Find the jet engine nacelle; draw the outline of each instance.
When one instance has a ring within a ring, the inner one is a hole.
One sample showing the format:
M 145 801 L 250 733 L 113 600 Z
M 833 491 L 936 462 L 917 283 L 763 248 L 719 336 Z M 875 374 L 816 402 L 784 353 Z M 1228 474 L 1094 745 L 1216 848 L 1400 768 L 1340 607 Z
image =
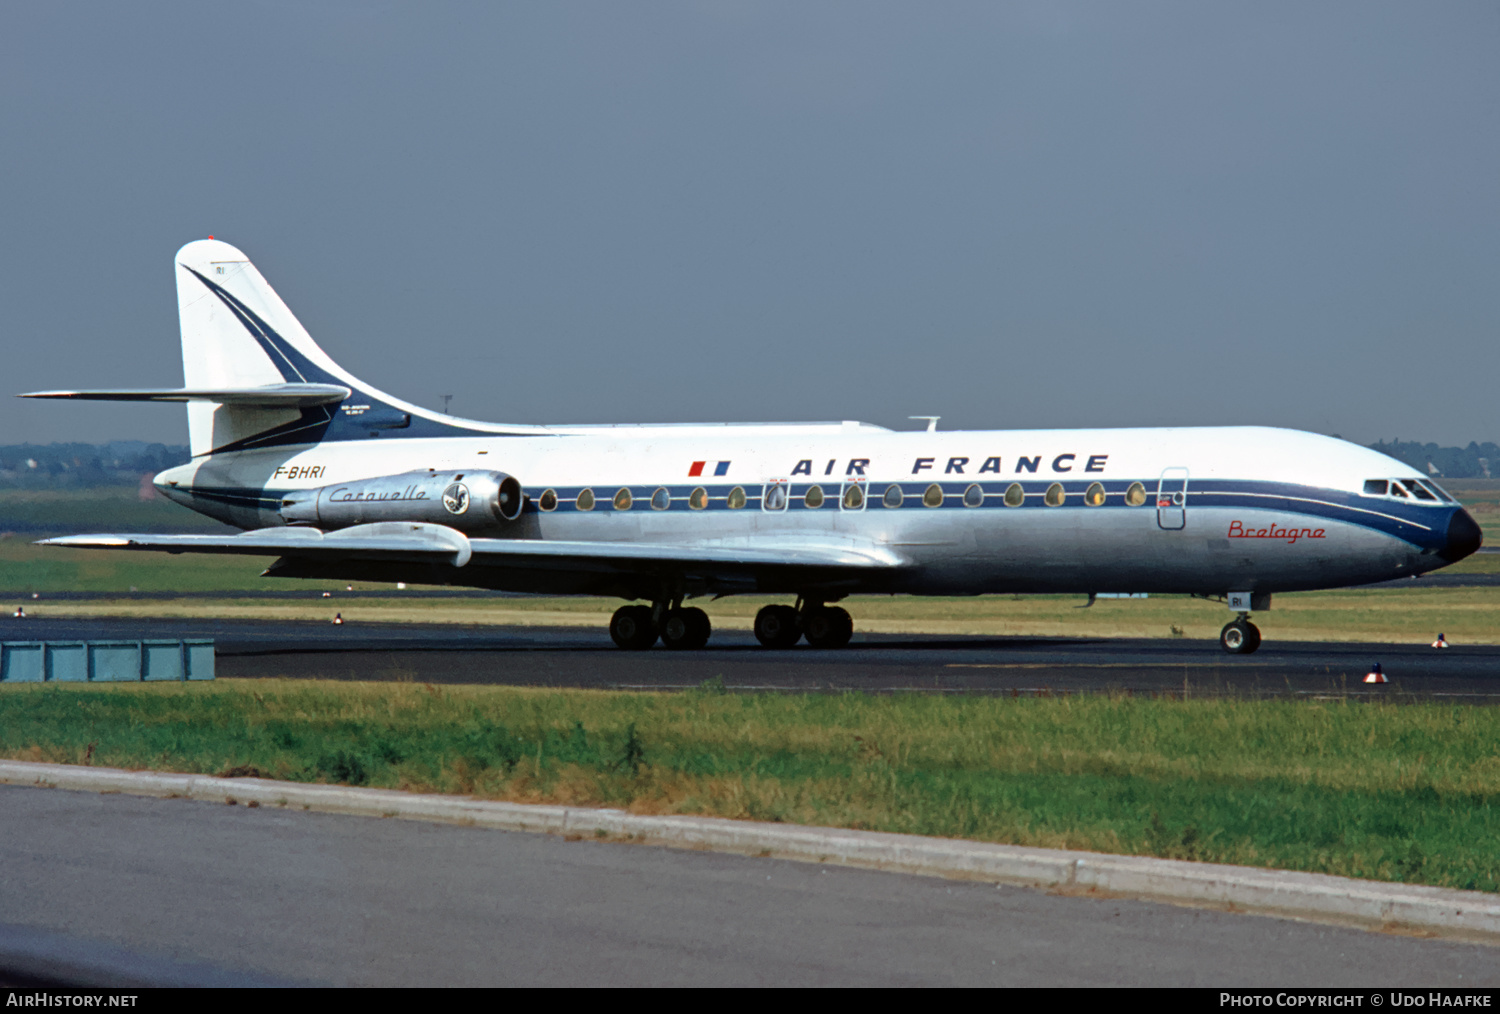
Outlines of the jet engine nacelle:
M 417 471 L 329 485 L 320 488 L 293 492 L 284 497 L 278 512 L 288 524 L 307 524 L 326 530 L 379 522 L 402 521 L 438 524 L 469 533 L 496 529 L 520 516 L 524 501 L 522 487 L 516 478 L 505 473 L 481 471 Z

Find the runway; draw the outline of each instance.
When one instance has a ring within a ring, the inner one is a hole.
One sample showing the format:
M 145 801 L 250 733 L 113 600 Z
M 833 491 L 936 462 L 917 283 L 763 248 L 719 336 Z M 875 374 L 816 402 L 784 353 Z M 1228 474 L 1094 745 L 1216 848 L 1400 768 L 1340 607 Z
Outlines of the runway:
M 354 624 L 253 620 L 31 618 L 2 628 L 5 640 L 214 638 L 219 677 L 371 680 L 619 689 L 685 689 L 713 679 L 738 690 L 997 693 L 1112 692 L 1263 696 L 1314 696 L 1340 694 L 1500 704 L 1500 645 L 1433 649 L 1424 645 L 1291 642 L 1268 639 L 1254 656 L 1228 656 L 1209 640 L 1066 638 L 861 634 L 844 650 L 820 651 L 802 646 L 781 652 L 762 649 L 747 632 L 718 631 L 709 649 L 691 652 L 625 652 L 614 647 L 604 629 L 434 624 Z M 1361 679 L 1376 661 L 1392 681 L 1384 686 L 1366 686 Z

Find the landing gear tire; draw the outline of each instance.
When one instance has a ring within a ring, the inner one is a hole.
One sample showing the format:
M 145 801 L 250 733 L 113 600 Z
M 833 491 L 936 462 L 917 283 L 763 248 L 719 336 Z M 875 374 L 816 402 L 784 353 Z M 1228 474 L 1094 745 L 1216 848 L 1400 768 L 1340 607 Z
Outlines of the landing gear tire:
M 804 616 L 804 630 L 807 641 L 813 648 L 832 649 L 846 647 L 852 637 L 853 629 L 852 617 L 845 609 L 835 606 L 825 606 L 810 610 Z
M 703 648 L 708 642 L 711 632 L 710 620 L 704 611 L 695 607 L 688 607 L 669 611 L 661 629 L 661 640 L 664 647 L 674 650 L 693 650 Z
M 1261 633 L 1255 625 L 1247 620 L 1237 620 L 1228 624 L 1222 629 L 1220 637 L 1221 646 L 1225 652 L 1232 654 L 1249 654 L 1255 652 L 1261 644 Z
M 646 650 L 654 645 L 658 636 L 658 631 L 653 621 L 651 606 L 631 605 L 619 608 L 613 615 L 610 624 L 610 635 L 617 647 L 628 650 Z
M 791 647 L 796 644 L 802 634 L 797 612 L 793 607 L 782 605 L 769 605 L 762 608 L 757 614 L 754 625 L 754 632 L 758 641 L 765 647 L 782 649 Z

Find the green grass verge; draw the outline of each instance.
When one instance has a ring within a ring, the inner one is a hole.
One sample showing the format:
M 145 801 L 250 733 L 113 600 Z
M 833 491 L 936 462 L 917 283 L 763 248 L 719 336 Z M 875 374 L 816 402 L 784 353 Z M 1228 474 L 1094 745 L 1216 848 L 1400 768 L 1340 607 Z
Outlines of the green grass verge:
M 103 486 L 84 489 L 0 490 L 0 530 L 44 537 L 49 535 L 89 532 L 194 532 L 231 531 L 215 521 L 157 495 L 144 501 L 135 486 Z
M 618 806 L 637 812 L 702 814 L 1244 864 L 1491 891 L 1500 888 L 1500 755 L 1500 709 L 1418 704 L 1216 700 L 1192 701 L 1097 696 L 1052 698 L 832 695 L 729 695 L 705 689 L 677 695 L 396 684 L 223 681 L 212 685 L 0 686 L 0 754 L 13 758 L 206 773 L 254 772 L 289 780 L 338 782 L 532 802 Z

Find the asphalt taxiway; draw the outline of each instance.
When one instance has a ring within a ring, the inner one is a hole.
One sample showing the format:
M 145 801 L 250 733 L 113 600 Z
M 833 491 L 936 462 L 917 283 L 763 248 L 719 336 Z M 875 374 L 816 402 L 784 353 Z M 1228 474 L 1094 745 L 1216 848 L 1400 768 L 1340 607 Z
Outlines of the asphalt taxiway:
M 730 689 L 967 692 L 1014 694 L 1103 691 L 1264 696 L 1346 694 L 1500 703 L 1500 646 L 1461 646 L 1439 649 L 1417 644 L 1321 643 L 1267 640 L 1254 656 L 1228 656 L 1213 641 L 1193 640 L 858 634 L 849 648 L 825 652 L 805 647 L 776 651 L 761 648 L 747 632 L 720 630 L 705 650 L 625 652 L 615 648 L 602 628 L 370 623 L 331 624 L 293 621 L 153 618 L 35 618 L 1 621 L 0 638 L 11 640 L 214 638 L 220 677 L 303 678 L 624 689 L 677 689 L 719 679 Z M 1377 661 L 1391 681 L 1383 686 L 1365 685 L 1362 678 Z
M 1494 948 L 1106 897 L 1076 897 L 1023 888 L 779 860 L 410 821 L 0 785 L 0 912 L 0 982 L 6 974 L 7 942 L 19 941 L 36 977 L 52 954 L 106 982 L 123 970 L 135 978 L 199 984 L 298 982 L 350 985 L 972 985 L 1401 986 L 1491 988 L 1498 982 Z

